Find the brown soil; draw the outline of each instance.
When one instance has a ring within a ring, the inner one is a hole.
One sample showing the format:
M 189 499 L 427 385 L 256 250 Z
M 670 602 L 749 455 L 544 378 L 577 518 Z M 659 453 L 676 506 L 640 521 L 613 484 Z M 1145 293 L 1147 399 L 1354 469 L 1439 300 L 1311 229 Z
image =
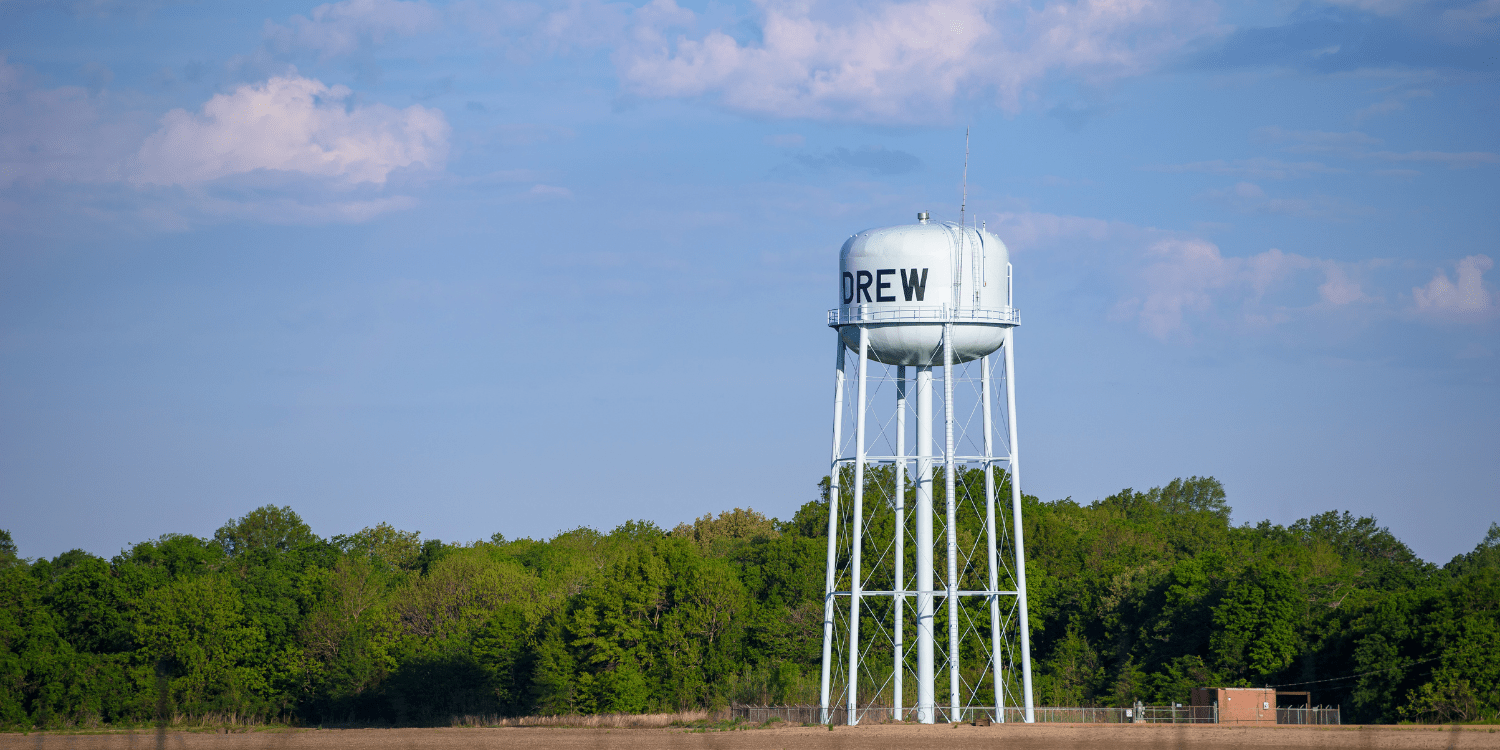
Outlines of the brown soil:
M 1017 750 L 1188 748 L 1195 750 L 1227 750 L 1245 748 L 1500 748 L 1500 732 L 1494 727 L 1339 726 L 1335 727 L 1251 727 L 1171 725 L 1067 725 L 921 726 L 888 724 L 835 728 L 786 727 L 720 732 L 697 732 L 681 729 L 597 729 L 530 727 L 503 728 L 294 730 L 225 734 L 174 731 L 101 734 L 0 734 L 0 749 L 117 750 L 351 750 L 358 748 L 401 750 L 467 750 L 471 748 L 511 748 L 545 750 L 603 749 L 638 750 L 665 748 L 672 750 L 778 750 L 782 748 L 871 749 L 910 750 L 917 748 Z

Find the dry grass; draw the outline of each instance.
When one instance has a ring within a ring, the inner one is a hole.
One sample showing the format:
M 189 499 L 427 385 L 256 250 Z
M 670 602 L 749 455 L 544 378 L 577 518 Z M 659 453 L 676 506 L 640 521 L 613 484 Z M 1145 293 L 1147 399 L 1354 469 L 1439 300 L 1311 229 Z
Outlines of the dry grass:
M 142 730 L 207 731 L 249 732 L 268 728 L 293 726 L 290 717 L 269 717 L 264 715 L 242 714 L 235 712 L 211 712 L 200 714 L 190 714 L 175 712 L 165 719 L 135 723 L 127 722 L 105 723 L 93 714 L 68 718 L 45 728 L 32 728 L 33 732 L 52 732 L 64 734 L 87 733 L 133 732 Z
M 452 723 L 453 727 L 564 727 L 587 728 L 662 728 L 702 722 L 727 719 L 728 711 L 695 710 L 669 713 L 645 714 L 611 714 L 583 715 L 571 714 L 547 716 L 502 717 L 494 715 L 474 715 L 454 716 Z
M 230 727 L 252 729 L 274 726 L 288 726 L 292 723 L 290 717 L 271 718 L 261 715 L 250 715 L 233 712 L 213 712 L 194 715 L 174 713 L 167 726 L 173 728 L 216 727 Z

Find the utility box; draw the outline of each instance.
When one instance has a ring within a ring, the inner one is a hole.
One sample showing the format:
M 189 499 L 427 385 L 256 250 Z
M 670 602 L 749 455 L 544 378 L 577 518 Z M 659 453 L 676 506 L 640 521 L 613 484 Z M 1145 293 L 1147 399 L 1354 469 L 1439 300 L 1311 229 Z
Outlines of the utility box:
M 1277 724 L 1276 691 L 1270 688 L 1194 688 L 1190 694 L 1195 717 L 1202 713 L 1210 713 L 1217 706 L 1217 722 L 1224 724 Z

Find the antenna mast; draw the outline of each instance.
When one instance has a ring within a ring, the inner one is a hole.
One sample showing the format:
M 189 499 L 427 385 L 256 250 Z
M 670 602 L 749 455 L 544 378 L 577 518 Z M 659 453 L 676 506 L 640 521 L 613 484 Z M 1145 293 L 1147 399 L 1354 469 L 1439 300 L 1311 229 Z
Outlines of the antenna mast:
M 967 164 L 969 157 L 969 137 L 970 130 L 966 126 L 965 137 L 965 152 L 963 172 L 963 184 L 961 206 L 961 226 L 966 226 L 964 217 L 966 208 L 967 188 Z

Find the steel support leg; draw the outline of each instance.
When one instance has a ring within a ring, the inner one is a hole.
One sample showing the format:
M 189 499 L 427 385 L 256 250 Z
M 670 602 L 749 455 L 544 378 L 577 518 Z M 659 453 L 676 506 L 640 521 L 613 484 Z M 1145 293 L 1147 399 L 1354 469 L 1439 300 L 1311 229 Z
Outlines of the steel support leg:
M 1015 395 L 1014 328 L 1007 328 L 1003 346 L 1005 358 L 1009 444 L 1009 459 L 1016 568 L 1016 582 L 1018 594 L 1018 630 L 1021 641 L 1021 660 L 1025 717 L 1027 723 L 1034 723 L 1034 718 L 1025 561 L 1022 516 L 1022 497 L 1019 480 L 1018 439 Z
M 824 639 L 822 652 L 820 698 L 821 722 L 827 724 L 831 719 L 830 712 L 831 662 L 834 628 L 834 597 L 838 508 L 840 489 L 840 461 L 843 394 L 846 367 L 845 346 L 839 333 L 835 330 L 837 348 L 836 354 L 834 413 L 832 435 L 832 448 L 830 470 L 828 540 L 828 549 L 825 580 Z

